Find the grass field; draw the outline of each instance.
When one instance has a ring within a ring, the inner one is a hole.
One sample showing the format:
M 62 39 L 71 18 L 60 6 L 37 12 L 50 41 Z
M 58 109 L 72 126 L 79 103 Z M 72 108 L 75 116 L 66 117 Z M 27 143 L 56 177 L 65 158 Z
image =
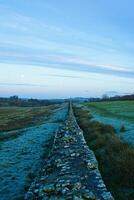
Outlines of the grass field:
M 34 108 L 30 107 L 25 108 L 17 107 L 1 108 L 3 112 L 1 113 L 1 123 L 5 121 L 8 125 L 10 121 L 13 123 L 12 128 L 17 128 L 16 123 L 16 119 L 22 122 L 20 127 L 27 127 L 23 129 L 18 129 L 10 131 L 1 132 L 0 135 L 0 175 L 1 179 L 0 184 L 0 200 L 20 200 L 24 199 L 24 195 L 28 190 L 33 179 L 38 176 L 38 174 L 43 165 L 44 167 L 44 161 L 52 147 L 55 132 L 56 132 L 66 118 L 68 111 L 68 104 L 58 104 L 57 105 L 42 107 L 38 107 Z M 27 118 L 28 122 L 23 119 Z M 2 118 L 2 113 L 4 114 Z
M 87 107 L 91 109 L 91 111 L 106 117 L 109 117 L 121 119 L 131 123 L 134 123 L 134 101 L 110 101 L 108 102 L 97 102 L 85 103 L 83 104 L 87 106 Z
M 54 105 L 50 105 L 52 106 L 34 107 L 0 107 L 0 132 L 5 131 L 15 130 L 18 129 L 26 127 L 30 125 L 32 125 L 36 124 L 40 122 L 42 118 L 47 117 L 48 117 L 51 112 L 56 106 Z

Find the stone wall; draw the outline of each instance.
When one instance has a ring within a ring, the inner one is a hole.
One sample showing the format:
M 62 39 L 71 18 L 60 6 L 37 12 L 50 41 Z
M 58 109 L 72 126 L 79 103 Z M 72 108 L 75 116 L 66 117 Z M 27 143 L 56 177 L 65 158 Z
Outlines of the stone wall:
M 67 199 L 78 200 L 82 199 L 97 200 L 113 200 L 111 193 L 107 191 L 106 187 L 103 181 L 100 173 L 98 169 L 98 164 L 94 154 L 88 147 L 83 136 L 83 132 L 79 127 L 74 117 L 71 105 L 70 104 L 69 109 L 68 117 L 63 125 L 55 135 L 55 139 L 54 142 L 53 147 L 45 163 L 43 168 L 40 173 L 39 177 L 32 183 L 30 188 L 25 197 L 25 200 L 45 200 L 49 199 L 58 200 Z

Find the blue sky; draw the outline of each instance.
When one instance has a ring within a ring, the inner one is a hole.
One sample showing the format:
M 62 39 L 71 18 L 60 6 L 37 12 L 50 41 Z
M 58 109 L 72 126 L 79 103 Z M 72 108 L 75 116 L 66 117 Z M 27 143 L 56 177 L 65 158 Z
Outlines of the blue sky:
M 0 0 L 0 96 L 8 96 L 16 94 L 22 97 L 51 98 L 59 98 L 79 96 L 100 96 L 105 93 L 113 93 L 118 94 L 129 93 L 133 93 L 134 79 L 134 14 L 133 10 L 134 4 L 132 0 L 123 1 L 119 0 L 72 0 L 37 0 L 26 0 Z

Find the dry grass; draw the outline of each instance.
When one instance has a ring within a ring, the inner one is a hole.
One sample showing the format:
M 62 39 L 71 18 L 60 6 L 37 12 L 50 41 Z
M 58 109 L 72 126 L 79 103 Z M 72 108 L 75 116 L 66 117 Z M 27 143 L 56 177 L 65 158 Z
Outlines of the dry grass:
M 22 130 L 20 131 L 19 129 L 25 128 L 30 126 L 42 124 L 45 119 L 49 117 L 52 111 L 53 110 L 59 107 L 57 106 L 59 105 L 49 105 L 51 106 L 35 107 L 1 107 L 0 110 L 0 141 L 1 141 L 18 137 L 19 135 L 23 134 L 24 131 Z
M 38 122 L 36 121 L 42 118 L 40 117 L 48 117 L 52 110 L 57 107 L 53 106 L 32 107 L 0 107 L 0 131 L 6 131 L 13 130 L 25 127 L 30 125 L 31 124 L 35 124 Z
M 99 165 L 102 176 L 108 188 L 113 194 L 115 198 L 115 199 L 122 200 L 133 200 L 134 198 L 134 150 L 126 143 L 122 141 L 116 136 L 114 128 L 111 126 L 103 124 L 93 120 L 89 120 L 93 117 L 89 114 L 89 112 L 80 108 L 74 108 L 75 114 L 75 115 L 80 126 L 84 131 L 84 135 L 88 145 L 94 152 L 99 162 Z

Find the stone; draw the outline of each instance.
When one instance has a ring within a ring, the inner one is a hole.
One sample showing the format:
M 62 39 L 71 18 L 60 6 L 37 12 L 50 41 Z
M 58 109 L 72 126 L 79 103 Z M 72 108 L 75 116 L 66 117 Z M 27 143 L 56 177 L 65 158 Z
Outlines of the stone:
M 75 155 L 77 154 L 73 153 L 69 155 L 72 157 L 77 156 Z
M 83 198 L 76 196 L 75 197 L 74 195 L 73 200 L 83 200 Z
M 73 189 L 78 190 L 80 189 L 82 185 L 80 184 L 82 183 L 79 182 L 75 183 Z
M 48 184 L 43 187 L 43 191 L 48 194 L 54 193 L 55 192 L 55 188 L 53 184 Z
M 64 196 L 69 190 L 67 187 L 64 187 L 61 192 Z
M 34 192 L 36 195 L 39 191 L 39 189 L 35 189 Z
M 105 184 L 102 182 L 101 182 L 96 186 L 99 188 L 105 188 Z
M 86 190 L 84 190 L 83 193 L 82 197 L 85 199 L 93 200 L 97 199 L 96 198 L 92 191 Z
M 65 145 L 64 148 L 69 148 L 69 145 Z
M 66 187 L 70 185 L 70 183 L 68 182 L 66 182 L 62 184 L 62 187 Z
M 99 166 L 98 165 L 97 163 L 88 161 L 87 164 L 87 168 L 90 169 L 95 169 Z
M 114 199 L 111 194 L 110 192 L 103 192 L 102 196 L 103 200 L 114 200 Z
M 34 196 L 33 192 L 29 192 L 31 191 L 27 192 L 27 194 L 26 194 L 24 199 L 27 200 L 34 200 Z
M 43 175 L 40 179 L 40 181 L 45 181 L 46 179 L 45 175 L 44 177 Z

